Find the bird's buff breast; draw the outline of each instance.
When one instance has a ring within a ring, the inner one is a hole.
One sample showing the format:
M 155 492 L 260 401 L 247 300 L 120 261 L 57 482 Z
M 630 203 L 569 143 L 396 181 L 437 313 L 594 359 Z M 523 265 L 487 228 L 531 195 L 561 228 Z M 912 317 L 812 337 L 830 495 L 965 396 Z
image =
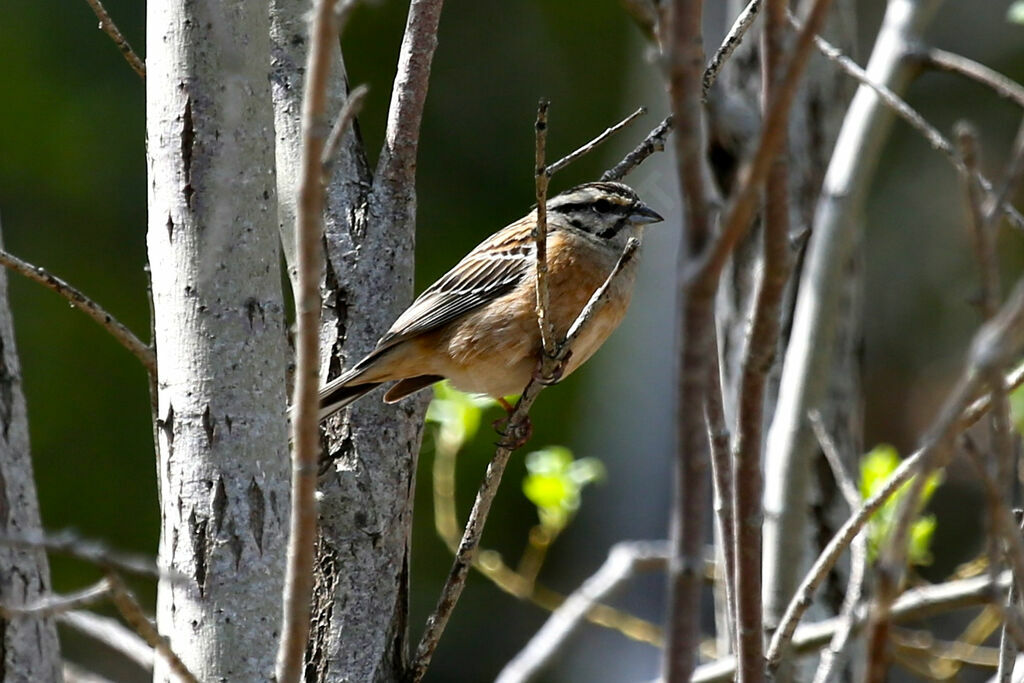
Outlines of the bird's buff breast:
M 535 371 L 542 347 L 535 307 L 534 275 L 532 271 L 517 288 L 485 307 L 468 315 L 450 330 L 443 341 L 448 347 L 448 367 L 442 372 L 459 390 L 497 397 L 521 393 Z M 568 250 L 551 249 L 549 253 L 554 255 L 549 262 L 550 317 L 554 328 L 556 344 L 564 340 L 569 328 L 613 268 L 618 255 L 613 253 L 598 253 L 585 248 L 573 250 L 573 258 L 567 255 Z M 621 322 L 627 310 L 635 278 L 635 259 L 614 280 L 603 304 L 587 324 L 574 344 L 563 377 L 567 376 L 589 359 Z M 580 259 L 590 259 L 589 265 L 579 263 Z

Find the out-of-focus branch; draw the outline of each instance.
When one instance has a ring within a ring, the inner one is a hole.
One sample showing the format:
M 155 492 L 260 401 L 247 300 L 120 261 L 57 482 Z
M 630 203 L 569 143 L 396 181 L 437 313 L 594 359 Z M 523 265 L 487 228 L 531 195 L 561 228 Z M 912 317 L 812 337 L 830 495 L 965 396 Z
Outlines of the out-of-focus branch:
M 0 265 L 20 274 L 50 289 L 66 299 L 74 307 L 82 311 L 100 325 L 137 358 L 151 375 L 156 374 L 156 357 L 151 347 L 142 342 L 134 333 L 98 304 L 75 287 L 41 267 L 32 265 L 5 251 L 0 250 Z
M 146 73 L 145 64 L 137 55 L 111 18 L 100 0 L 85 0 L 89 5 L 99 20 L 99 28 L 105 32 L 113 41 L 131 67 L 141 78 L 145 79 Z
M 919 620 L 934 615 L 989 603 L 994 598 L 1001 599 L 1013 581 L 1010 572 L 1003 572 L 995 582 L 988 575 L 925 586 L 905 591 L 892 607 L 891 615 L 894 622 Z M 792 652 L 797 655 L 816 652 L 828 644 L 840 628 L 846 627 L 842 616 L 799 627 L 792 638 Z M 730 657 L 699 667 L 695 672 L 691 683 L 725 683 L 733 680 L 736 669 L 735 659 Z M 856 618 L 852 632 L 857 635 L 868 623 L 868 611 L 863 603 L 855 612 Z
M 932 148 L 942 153 L 958 171 L 963 172 L 963 164 L 952 143 L 895 92 L 896 88 L 891 88 L 883 82 L 874 78 L 838 49 L 820 37 L 816 37 L 816 44 L 820 52 L 848 75 L 875 92 L 882 102 L 913 128 L 921 134 Z M 993 207 L 992 211 L 1002 211 L 1017 229 L 1024 229 L 1024 218 L 1007 199 L 1007 194 L 1002 192 L 994 193 L 992 183 L 983 175 L 978 172 L 975 176 L 982 188 L 989 196 Z M 799 28 L 800 24 L 795 18 L 790 17 L 790 23 Z
M 344 136 L 351 126 L 355 118 L 361 112 L 364 100 L 369 91 L 369 87 L 364 84 L 357 87 L 350 92 L 342 108 L 337 117 L 325 144 L 321 161 L 323 169 L 324 183 L 329 183 L 338 153 Z
M 523 683 L 534 679 L 552 660 L 594 607 L 605 600 L 638 572 L 663 568 L 667 558 L 667 549 L 663 543 L 637 542 L 624 542 L 613 546 L 605 562 L 600 569 L 571 594 L 559 608 L 555 610 L 541 629 L 537 631 L 524 648 L 503 669 L 496 679 L 497 683 Z
M 708 390 L 704 406 L 705 418 L 707 425 L 711 459 L 714 502 L 717 527 L 721 541 L 721 569 L 716 578 L 721 582 L 725 599 L 724 624 L 719 625 L 728 631 L 728 638 L 723 641 L 720 633 L 718 638 L 719 648 L 725 642 L 736 643 L 736 606 L 735 597 L 736 563 L 735 526 L 733 512 L 733 495 L 734 478 L 732 458 L 730 447 L 730 436 L 724 415 L 719 358 L 717 353 L 712 353 L 709 371 Z M 716 604 L 716 616 L 720 609 Z M 717 343 L 712 345 L 717 348 Z
M 913 477 L 925 453 L 925 449 L 921 448 L 905 458 L 873 495 L 862 503 L 853 515 L 840 528 L 821 552 L 804 578 L 787 607 L 784 615 L 771 639 L 767 654 L 769 667 L 776 666 L 788 642 L 792 637 L 801 618 L 812 602 L 813 596 L 844 551 L 863 528 L 874 513 L 898 490 Z M 957 429 L 960 433 L 973 425 L 987 413 L 991 404 L 991 397 L 986 395 L 971 403 L 959 417 Z M 1006 375 L 1006 386 L 1011 390 L 1024 384 L 1024 362 Z
M 1024 86 L 1001 73 L 982 64 L 964 56 L 933 47 L 927 47 L 914 52 L 911 56 L 927 67 L 948 71 L 975 81 L 989 88 L 1001 97 L 1011 101 L 1019 106 L 1024 108 Z
M 0 618 L 9 619 L 20 616 L 46 617 L 81 609 L 98 602 L 108 597 L 110 593 L 110 584 L 105 578 L 84 589 L 69 594 L 44 596 L 32 603 L 21 605 L 0 605 Z
M 788 617 L 790 600 L 796 594 L 805 551 L 810 462 L 817 445 L 806 421 L 809 411 L 821 406 L 828 384 L 835 336 L 839 323 L 845 270 L 857 241 L 858 217 L 893 117 L 869 87 L 861 85 L 848 108 L 831 157 L 814 214 L 814 222 L 801 275 L 789 341 L 785 354 L 775 414 L 768 432 L 765 465 L 764 582 L 766 627 L 775 631 L 769 656 L 772 666 L 778 665 L 783 630 L 780 625 Z M 903 60 L 937 0 L 890 0 L 867 70 L 872 81 L 882 83 L 897 91 L 905 87 L 911 75 Z M 806 36 L 810 23 L 805 23 L 799 35 Z
M 119 653 L 145 671 L 152 672 L 154 663 L 154 651 L 143 639 L 113 618 L 84 611 L 73 611 L 57 615 L 57 621 L 81 634 Z

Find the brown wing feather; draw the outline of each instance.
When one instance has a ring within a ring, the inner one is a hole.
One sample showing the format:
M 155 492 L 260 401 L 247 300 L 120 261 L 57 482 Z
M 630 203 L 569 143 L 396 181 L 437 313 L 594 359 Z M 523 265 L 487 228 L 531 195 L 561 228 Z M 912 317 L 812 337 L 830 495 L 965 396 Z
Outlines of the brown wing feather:
M 378 351 L 411 337 L 436 329 L 510 291 L 527 275 L 534 258 L 534 243 L 531 234 L 531 222 L 524 218 L 494 234 L 471 251 L 455 266 L 420 295 L 396 321 L 377 345 Z

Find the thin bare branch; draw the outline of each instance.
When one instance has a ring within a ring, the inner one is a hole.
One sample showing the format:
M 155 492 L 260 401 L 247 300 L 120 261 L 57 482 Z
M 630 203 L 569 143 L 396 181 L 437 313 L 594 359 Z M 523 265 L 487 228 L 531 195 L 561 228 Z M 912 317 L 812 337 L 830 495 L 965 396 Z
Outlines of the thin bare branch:
M 109 586 L 112 601 L 118 611 L 128 624 L 160 655 L 165 659 L 171 672 L 175 674 L 183 683 L 200 683 L 197 679 L 172 649 L 167 639 L 159 634 L 156 628 L 144 612 L 136 597 L 128 588 L 120 577 L 114 572 L 108 570 L 106 576 Z
M 536 245 L 535 289 L 536 297 L 536 314 L 544 356 L 552 357 L 555 352 L 555 345 L 553 324 L 548 315 L 550 297 L 548 282 L 547 243 L 547 193 L 550 176 L 546 167 L 546 147 L 548 108 L 550 103 L 545 99 L 541 99 L 538 104 L 535 126 L 535 172 L 536 222 L 533 235 Z
M 1002 208 L 1008 204 L 1008 200 L 1019 186 L 1024 172 L 1024 119 L 1017 130 L 1010 157 L 1006 165 L 1003 182 L 999 189 L 994 195 L 990 195 L 986 207 L 985 223 L 992 224 L 997 216 L 1004 212 Z
M 0 265 L 20 274 L 50 289 L 63 297 L 73 306 L 82 311 L 100 325 L 128 350 L 139 359 L 150 374 L 156 375 L 156 358 L 152 349 L 144 343 L 129 329 L 89 297 L 60 278 L 53 275 L 43 268 L 28 263 L 5 251 L 0 250 Z
M 663 543 L 639 542 L 622 542 L 612 547 L 607 559 L 600 569 L 571 594 L 559 608 L 553 612 L 541 629 L 537 631 L 527 644 L 503 669 L 496 679 L 497 683 L 523 683 L 534 679 L 555 657 L 569 638 L 585 620 L 588 613 L 597 605 L 608 598 L 638 572 L 663 568 L 667 558 L 667 546 Z
M 1024 86 L 985 65 L 964 56 L 936 48 L 929 47 L 920 50 L 910 55 L 926 66 L 955 73 L 977 82 L 989 88 L 1002 98 L 1009 100 L 1019 106 L 1024 108 Z
M 865 500 L 856 511 L 840 528 L 821 552 L 804 578 L 789 604 L 779 625 L 772 637 L 766 656 L 770 667 L 777 666 L 785 646 L 792 637 L 801 618 L 812 602 L 814 594 L 845 550 L 877 510 L 902 486 L 913 477 L 927 450 L 922 447 L 907 457 L 869 499 Z M 977 422 L 990 408 L 991 398 L 987 395 L 970 404 L 959 416 L 957 431 L 962 432 Z M 1024 362 L 1007 374 L 1006 383 L 1009 391 L 1024 384 Z
M 105 32 L 113 41 L 131 67 L 141 78 L 145 79 L 146 73 L 145 64 L 137 55 L 111 18 L 100 0 L 85 0 L 89 5 L 99 20 L 99 28 Z
M 332 52 L 338 37 L 334 0 L 316 0 L 310 29 L 310 45 L 303 93 L 301 166 L 296 209 L 296 363 L 292 421 L 292 461 L 290 527 L 283 599 L 283 620 L 276 662 L 277 682 L 297 683 L 301 680 L 303 659 L 309 636 L 317 528 L 316 486 L 321 445 L 319 431 L 319 365 L 321 309 L 320 277 L 324 257 L 321 247 L 324 232 L 323 211 L 325 196 L 324 174 L 325 146 L 327 135 L 327 92 Z M 338 123 L 352 123 L 351 97 L 343 109 Z M 345 132 L 338 130 L 337 140 Z
M 892 607 L 891 615 L 894 622 L 913 621 L 953 611 L 990 603 L 994 596 L 1001 600 L 1012 583 L 1011 572 L 1003 572 L 994 583 L 989 576 L 981 576 L 911 589 L 904 592 Z M 837 617 L 799 627 L 792 640 L 792 650 L 794 654 L 805 654 L 818 651 L 832 640 L 840 628 L 845 626 L 843 618 Z M 692 683 L 725 683 L 733 680 L 735 673 L 735 658 L 729 657 L 700 667 L 693 676 Z M 858 634 L 867 625 L 868 615 L 866 605 L 860 605 L 855 613 L 856 617 L 852 634 Z
M 110 590 L 109 581 L 103 579 L 93 585 L 79 591 L 62 595 L 51 594 L 29 604 L 21 605 L 0 605 L 0 618 L 9 619 L 20 616 L 48 617 L 80 609 L 96 603 L 108 597 Z
M 642 106 L 618 123 L 608 128 L 599 135 L 576 150 L 546 167 L 545 172 L 549 178 L 568 165 L 593 150 L 608 139 L 623 129 L 641 116 L 647 114 L 647 108 Z
M 73 611 L 57 615 L 58 621 L 81 634 L 117 652 L 147 672 L 152 672 L 154 664 L 154 651 L 142 638 L 115 619 L 84 611 Z
M 485 523 L 509 458 L 513 452 L 524 443 L 529 429 L 528 413 L 545 383 L 553 381 L 557 367 L 569 357 L 572 345 L 596 312 L 604 303 L 611 284 L 636 253 L 640 242 L 631 239 L 603 284 L 594 293 L 569 330 L 565 340 L 557 348 L 553 357 L 543 356 L 538 363 L 538 371 L 527 385 L 506 421 L 504 434 L 488 466 L 479 488 L 450 571 L 435 608 L 427 622 L 406 677 L 412 683 L 418 683 L 425 674 L 444 630 L 464 587 L 468 572 L 475 559 Z
M 750 0 L 737 17 L 724 39 L 721 45 L 708 63 L 702 79 L 702 99 L 706 101 L 709 92 L 724 64 L 740 44 L 744 36 L 756 18 L 762 4 L 761 0 Z
M 321 161 L 323 169 L 324 183 L 329 183 L 344 136 L 351 126 L 355 118 L 361 111 L 365 98 L 369 91 L 369 87 L 364 84 L 357 87 L 350 92 L 341 110 L 338 115 L 325 144 Z
M 601 177 L 601 181 L 619 181 L 630 173 L 651 155 L 664 150 L 665 141 L 673 126 L 672 116 L 668 115 L 659 125 L 655 127 L 637 147 L 626 155 L 623 159 L 610 169 L 604 172 Z

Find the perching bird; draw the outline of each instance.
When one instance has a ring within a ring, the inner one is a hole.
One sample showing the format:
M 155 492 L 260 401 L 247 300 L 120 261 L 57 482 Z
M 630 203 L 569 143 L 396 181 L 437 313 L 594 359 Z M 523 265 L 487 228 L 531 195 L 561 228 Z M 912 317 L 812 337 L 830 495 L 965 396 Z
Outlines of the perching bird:
M 348 405 L 383 383 L 398 380 L 383 397 L 389 404 L 447 377 L 457 389 L 498 398 L 523 391 L 535 370 L 543 348 L 536 313 L 534 211 L 486 239 L 418 297 L 396 321 L 368 355 L 320 391 L 320 419 Z M 594 292 L 604 283 L 631 236 L 640 239 L 644 225 L 664 220 L 623 183 L 594 182 L 577 186 L 547 201 L 549 312 L 556 342 L 561 341 Z M 599 348 L 624 317 L 634 285 L 637 264 L 634 258 L 622 269 L 611 284 L 605 302 L 577 339 L 561 376 L 568 376 Z

